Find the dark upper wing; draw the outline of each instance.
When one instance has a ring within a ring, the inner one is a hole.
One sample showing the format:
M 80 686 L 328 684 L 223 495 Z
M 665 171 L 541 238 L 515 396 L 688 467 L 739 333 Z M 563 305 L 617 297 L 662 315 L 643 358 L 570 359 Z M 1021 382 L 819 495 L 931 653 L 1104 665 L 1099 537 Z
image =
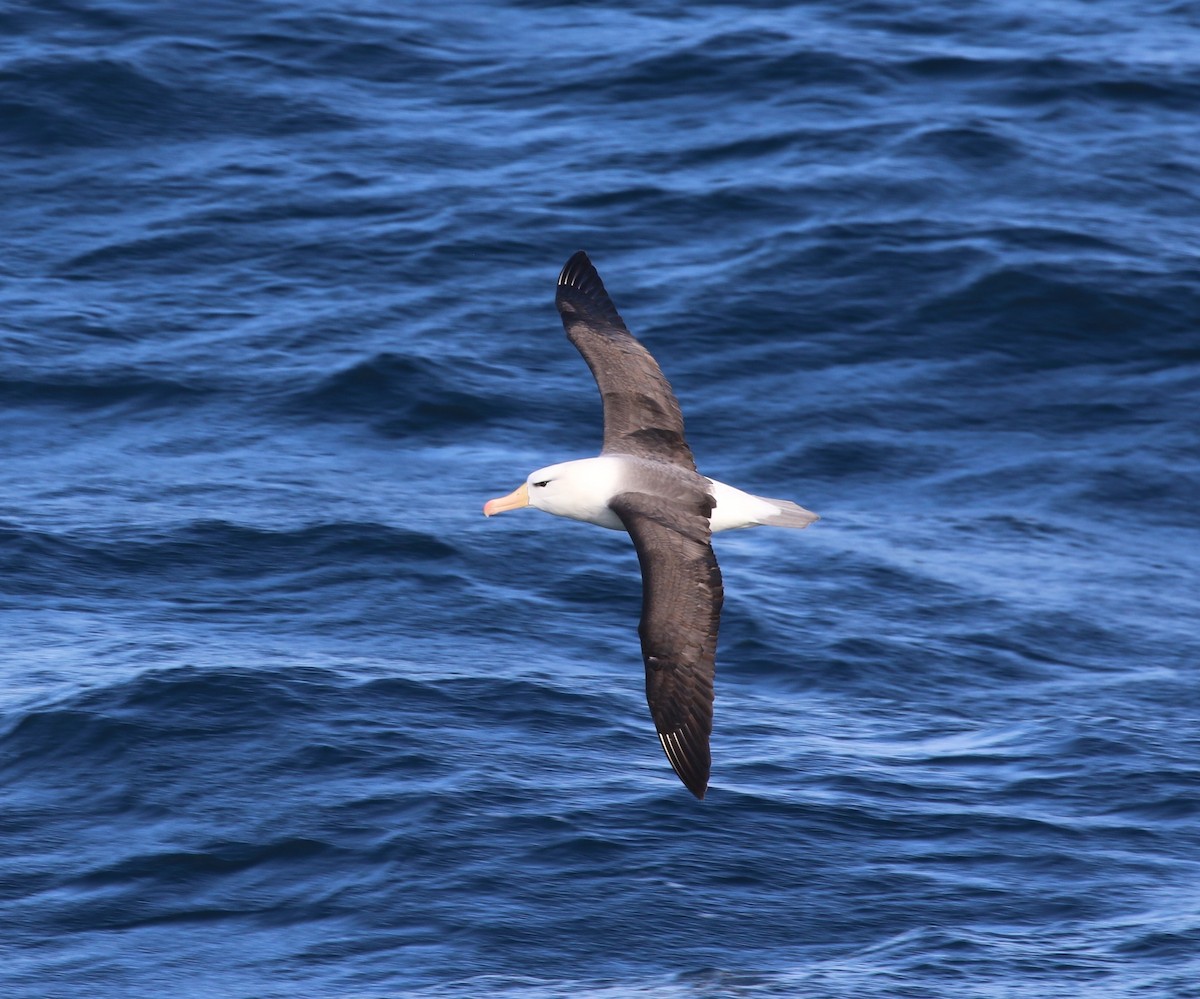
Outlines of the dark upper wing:
M 604 414 L 603 454 L 629 454 L 673 463 L 695 471 L 694 459 L 684 436 L 683 419 L 676 397 L 653 357 L 629 332 L 608 295 L 599 276 L 586 254 L 580 250 L 570 258 L 559 276 L 556 301 L 568 338 L 579 350 L 594 375 L 602 398 Z
M 698 489 L 694 509 L 685 509 L 644 493 L 620 493 L 609 503 L 632 537 L 636 547 L 643 576 L 643 604 L 639 632 L 646 669 L 646 696 L 665 753 L 682 782 L 700 799 L 705 795 L 710 771 L 709 739 L 712 726 L 716 645 L 723 590 L 720 572 L 710 541 L 709 520 L 713 500 Z

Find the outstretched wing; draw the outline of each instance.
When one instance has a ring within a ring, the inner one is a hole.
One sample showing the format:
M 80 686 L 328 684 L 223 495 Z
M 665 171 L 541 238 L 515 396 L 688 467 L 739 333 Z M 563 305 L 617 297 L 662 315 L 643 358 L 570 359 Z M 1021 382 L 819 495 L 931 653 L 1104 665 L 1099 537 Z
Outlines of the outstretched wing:
M 663 749 L 680 779 L 699 798 L 705 797 L 711 764 L 709 745 L 712 724 L 716 646 L 723 591 L 720 572 L 711 544 L 708 518 L 712 508 L 712 497 L 697 489 L 695 502 L 687 509 L 644 493 L 620 493 L 609 504 L 631 535 L 637 550 L 643 578 L 643 604 L 639 631 L 646 670 L 646 696 Z
M 654 358 L 630 333 L 608 295 L 599 276 L 586 254 L 580 250 L 569 259 L 558 279 L 556 302 L 568 337 L 579 350 L 595 377 L 602 399 L 604 414 L 604 436 L 602 454 L 624 454 L 668 462 L 696 471 L 694 459 L 684 436 L 683 417 L 676 397 Z

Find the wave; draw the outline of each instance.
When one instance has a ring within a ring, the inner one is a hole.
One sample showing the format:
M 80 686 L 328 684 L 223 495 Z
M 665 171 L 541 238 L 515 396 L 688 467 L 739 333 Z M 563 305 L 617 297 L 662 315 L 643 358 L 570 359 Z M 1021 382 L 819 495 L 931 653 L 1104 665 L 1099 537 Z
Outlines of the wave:
M 35 408 L 53 406 L 84 410 L 110 409 L 116 407 L 155 410 L 163 407 L 190 406 L 212 394 L 209 389 L 178 379 L 146 376 L 135 371 L 108 369 L 87 375 L 39 377 L 32 373 L 23 378 L 0 378 L 0 400 L 7 404 Z
M 325 376 L 314 386 L 294 394 L 289 401 L 289 407 L 327 417 L 367 417 L 382 421 L 385 426 L 405 425 L 421 429 L 452 428 L 479 422 L 484 416 L 513 417 L 518 411 L 519 401 L 497 393 L 490 377 L 495 373 L 467 359 L 451 361 L 384 353 L 356 363 L 349 367 Z
M 268 531 L 220 521 L 192 522 L 168 531 L 145 529 L 132 536 L 60 534 L 0 524 L 0 554 L 6 574 L 21 582 L 17 592 L 24 594 L 119 595 L 200 600 L 205 590 L 224 599 L 237 592 L 250 596 L 244 585 L 258 579 L 285 592 L 323 584 L 331 585 L 360 579 L 365 565 L 377 562 L 406 567 L 410 574 L 422 566 L 434 567 L 458 554 L 454 547 L 432 534 L 372 524 L 324 524 L 284 531 Z
M 221 79 L 215 50 L 202 45 L 166 44 L 136 58 L 62 58 L 56 53 L 41 57 L 30 55 L 0 70 L 0 83 L 6 86 L 9 95 L 0 105 L 0 135 L 19 148 L 49 150 L 137 145 L 148 140 L 189 140 L 235 136 L 250 138 L 344 129 L 356 125 L 354 120 L 331 110 L 317 95 L 286 95 L 268 90 L 226 89 L 213 82 Z M 194 67 L 186 78 L 178 73 L 180 64 Z
M 5 994 L 162 995 L 197 976 L 227 995 L 541 994 L 1070 995 L 1093 988 L 1185 994 L 1196 980 L 1196 904 L 1186 890 L 1195 820 L 1195 497 L 1197 66 L 1186 4 L 1058 4 L 576 5 L 550 0 L 459 6 L 63 3 L 0 5 L 0 136 L 6 146 L 3 419 L 0 773 Z M 594 384 L 553 313 L 553 274 L 578 247 L 594 255 L 621 311 L 680 392 L 692 445 L 708 474 L 809 505 L 825 518 L 800 537 L 745 531 L 716 539 L 727 587 L 717 678 L 713 792 L 701 806 L 679 787 L 652 733 L 637 635 L 641 578 L 628 539 L 533 514 L 484 522 L 477 501 L 543 460 L 594 453 L 602 422 Z

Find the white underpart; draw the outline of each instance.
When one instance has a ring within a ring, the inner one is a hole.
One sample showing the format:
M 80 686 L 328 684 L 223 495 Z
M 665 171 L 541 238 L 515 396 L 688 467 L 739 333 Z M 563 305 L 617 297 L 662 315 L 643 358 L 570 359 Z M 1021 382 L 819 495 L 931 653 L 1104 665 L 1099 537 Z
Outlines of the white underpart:
M 609 500 L 625 487 L 626 464 L 621 457 L 602 456 L 566 462 L 542 468 L 530 474 L 527 480 L 530 505 L 549 513 L 615 530 L 623 530 L 624 526 L 608 505 Z M 715 532 L 761 525 L 802 528 L 819 517 L 787 500 L 774 500 L 753 495 L 710 478 L 716 505 L 711 516 L 711 530 Z
M 818 519 L 818 516 L 790 501 L 770 499 L 753 495 L 718 481 L 710 479 L 716 504 L 711 516 L 711 529 L 714 533 L 727 530 L 763 525 L 801 528 Z

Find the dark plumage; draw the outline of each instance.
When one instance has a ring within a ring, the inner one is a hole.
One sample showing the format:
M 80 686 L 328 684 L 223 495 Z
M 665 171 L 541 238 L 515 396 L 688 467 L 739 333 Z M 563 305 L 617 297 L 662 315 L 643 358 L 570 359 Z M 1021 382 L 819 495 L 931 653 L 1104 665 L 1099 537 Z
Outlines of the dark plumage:
M 656 492 L 622 492 L 608 502 L 636 544 L 643 580 L 643 602 L 639 633 L 646 670 L 646 697 L 661 743 L 679 778 L 699 799 L 704 797 L 709 776 L 716 645 L 723 590 L 719 568 L 712 548 L 709 520 L 714 503 L 709 482 L 697 473 L 694 458 L 684 436 L 683 416 L 674 392 L 651 354 L 630 334 L 585 252 L 572 255 L 559 276 L 556 302 L 568 337 L 581 353 L 595 377 L 604 405 L 604 440 L 601 455 L 622 455 L 669 463 L 685 471 L 682 475 L 657 475 Z M 669 501 L 657 494 L 670 479 Z
M 699 799 L 704 797 L 709 780 L 716 646 L 723 595 L 722 578 L 711 543 L 712 532 L 761 524 L 801 528 L 818 518 L 792 502 L 755 496 L 700 475 L 686 440 L 680 406 L 654 358 L 629 332 L 585 253 L 571 256 L 559 277 L 555 300 L 567 334 L 593 372 L 604 406 L 604 437 L 600 457 L 562 463 L 537 470 L 512 494 L 489 501 L 483 511 L 488 515 L 531 505 L 553 514 L 626 531 L 634 541 L 643 577 L 643 600 L 639 632 L 645 665 L 647 701 L 663 748 L 679 778 Z
M 672 389 L 652 355 L 630 333 L 608 295 L 599 276 L 586 254 L 580 250 L 569 259 L 559 276 L 555 301 L 568 337 L 584 357 L 597 382 L 604 409 L 604 440 L 601 455 L 622 454 L 670 462 L 695 472 L 697 468 L 691 451 L 685 439 L 682 412 Z

